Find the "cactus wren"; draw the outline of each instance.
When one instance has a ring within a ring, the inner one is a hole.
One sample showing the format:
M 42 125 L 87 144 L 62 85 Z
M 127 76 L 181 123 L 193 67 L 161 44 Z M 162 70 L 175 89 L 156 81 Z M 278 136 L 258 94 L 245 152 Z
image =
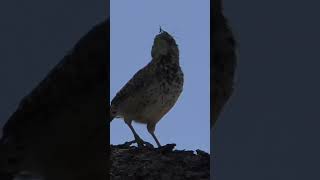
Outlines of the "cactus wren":
M 116 95 L 111 102 L 110 113 L 110 122 L 116 117 L 121 117 L 130 128 L 139 147 L 143 146 L 145 143 L 138 135 L 135 131 L 132 125 L 132 121 L 147 124 L 148 131 L 152 136 L 159 147 L 161 146 L 154 133 L 157 122 L 174 106 L 183 89 L 183 73 L 179 64 L 179 52 L 177 44 L 171 35 L 161 29 L 159 34 L 155 37 L 151 52 L 152 60 L 144 67 L 135 74 L 129 81 Z

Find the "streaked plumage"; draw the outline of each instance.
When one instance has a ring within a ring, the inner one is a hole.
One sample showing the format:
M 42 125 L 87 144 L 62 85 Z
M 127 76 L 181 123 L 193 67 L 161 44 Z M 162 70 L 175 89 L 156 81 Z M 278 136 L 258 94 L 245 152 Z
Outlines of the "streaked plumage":
M 179 52 L 178 47 L 174 39 L 165 31 L 161 30 L 160 34 L 156 36 L 151 52 L 152 60 L 145 67 L 138 71 L 120 91 L 116 95 L 111 102 L 110 115 L 110 121 L 115 117 L 122 117 L 133 132 L 136 141 L 141 145 L 141 139 L 134 130 L 131 124 L 132 121 L 134 121 L 147 124 L 148 130 L 160 147 L 160 144 L 154 134 L 155 127 L 157 123 L 175 104 L 182 91 L 183 85 L 183 74 L 179 64 Z

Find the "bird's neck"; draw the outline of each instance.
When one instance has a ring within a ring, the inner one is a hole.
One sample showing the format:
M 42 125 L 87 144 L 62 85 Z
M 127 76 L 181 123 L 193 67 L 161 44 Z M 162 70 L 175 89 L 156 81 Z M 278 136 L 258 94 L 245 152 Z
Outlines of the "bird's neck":
M 168 64 L 175 64 L 179 65 L 179 51 L 177 47 L 173 47 L 169 48 L 166 54 L 160 54 L 160 53 L 154 56 L 153 57 L 152 61 L 155 63 Z
M 164 66 L 162 65 L 167 66 L 179 66 L 179 57 L 171 54 L 166 54 L 168 55 L 162 55 L 152 59 L 152 63 L 158 64 Z

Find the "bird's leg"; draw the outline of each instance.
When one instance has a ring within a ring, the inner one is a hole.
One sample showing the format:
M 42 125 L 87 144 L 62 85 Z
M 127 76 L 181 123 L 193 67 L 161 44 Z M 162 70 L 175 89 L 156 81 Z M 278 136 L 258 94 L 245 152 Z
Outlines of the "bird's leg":
M 156 142 L 159 148 L 160 146 L 161 148 L 161 145 L 155 135 L 154 132 L 150 132 L 150 133 Z
M 128 125 L 132 132 L 134 136 L 135 140 L 138 145 L 138 147 L 143 147 L 144 143 L 144 142 L 139 136 L 134 129 L 131 123 L 133 121 L 129 120 L 131 121 L 126 121 L 125 119 L 126 124 Z
M 147 123 L 147 128 L 149 133 L 151 134 L 158 146 L 159 147 L 161 147 L 161 145 L 157 138 L 156 137 L 154 133 L 155 129 L 155 124 L 153 124 L 149 123 L 148 125 Z

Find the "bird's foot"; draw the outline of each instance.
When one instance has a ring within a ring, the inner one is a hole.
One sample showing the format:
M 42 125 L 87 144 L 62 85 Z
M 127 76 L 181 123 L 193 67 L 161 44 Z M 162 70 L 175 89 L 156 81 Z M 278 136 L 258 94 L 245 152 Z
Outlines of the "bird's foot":
M 145 147 L 152 148 L 154 148 L 154 146 L 150 143 L 145 141 L 144 143 Z
M 156 149 L 162 152 L 169 152 L 173 151 L 174 147 L 175 149 L 176 144 L 166 144 L 168 145 L 161 146 Z
M 130 142 L 137 143 L 139 149 L 140 148 L 144 148 L 145 147 L 150 148 L 154 148 L 154 147 L 151 143 L 141 140 L 143 139 L 137 138 L 134 140 Z

